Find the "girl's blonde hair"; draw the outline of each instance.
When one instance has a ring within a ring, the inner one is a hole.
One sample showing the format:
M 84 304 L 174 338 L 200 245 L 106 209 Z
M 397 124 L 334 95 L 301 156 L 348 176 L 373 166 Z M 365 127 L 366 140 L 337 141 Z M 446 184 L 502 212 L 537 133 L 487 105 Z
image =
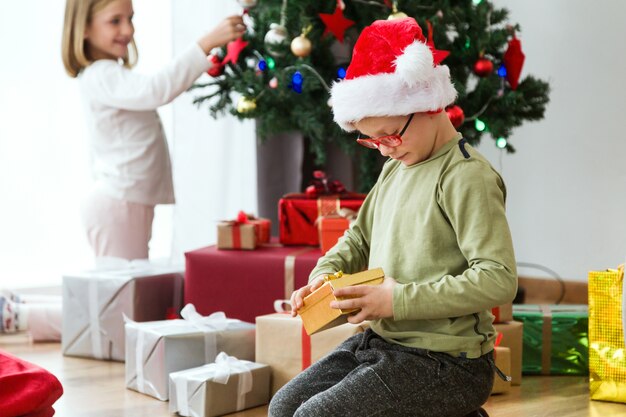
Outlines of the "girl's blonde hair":
M 65 14 L 62 42 L 62 57 L 64 66 L 67 73 L 74 78 L 85 68 L 94 61 L 86 55 L 86 41 L 84 37 L 85 31 L 94 14 L 100 11 L 115 0 L 67 0 Z M 138 53 L 134 38 L 130 44 L 129 56 L 123 58 L 124 66 L 131 68 L 137 61 Z

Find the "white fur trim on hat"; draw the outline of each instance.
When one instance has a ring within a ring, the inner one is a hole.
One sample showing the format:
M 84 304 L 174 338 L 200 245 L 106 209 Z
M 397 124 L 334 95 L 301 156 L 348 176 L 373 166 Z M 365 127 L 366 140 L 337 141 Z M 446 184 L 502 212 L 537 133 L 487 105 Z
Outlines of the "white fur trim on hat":
M 454 102 L 457 93 L 450 80 L 449 68 L 443 64 L 432 68 L 430 75 L 427 79 L 415 80 L 411 83 L 406 81 L 406 71 L 363 76 L 338 82 L 333 85 L 331 91 L 331 99 L 335 121 L 346 131 L 355 131 L 354 123 L 366 117 L 407 115 L 412 113 L 439 110 Z M 399 65 L 403 68 L 404 62 Z

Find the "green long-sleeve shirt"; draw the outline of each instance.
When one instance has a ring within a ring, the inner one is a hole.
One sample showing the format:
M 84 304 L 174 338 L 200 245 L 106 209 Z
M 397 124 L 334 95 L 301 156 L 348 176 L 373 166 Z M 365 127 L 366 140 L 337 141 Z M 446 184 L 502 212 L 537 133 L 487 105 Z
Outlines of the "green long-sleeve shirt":
M 426 161 L 407 167 L 392 159 L 386 163 L 378 180 L 361 207 L 358 218 L 333 249 L 320 259 L 309 278 L 341 270 L 348 273 L 379 267 L 398 282 L 393 295 L 393 318 L 373 320 L 370 327 L 386 340 L 398 344 L 475 358 L 492 350 L 495 337 L 491 308 L 509 302 L 514 298 L 517 287 L 516 267 L 511 237 L 505 214 L 505 187 L 501 177 L 482 156 L 459 136 L 448 142 Z

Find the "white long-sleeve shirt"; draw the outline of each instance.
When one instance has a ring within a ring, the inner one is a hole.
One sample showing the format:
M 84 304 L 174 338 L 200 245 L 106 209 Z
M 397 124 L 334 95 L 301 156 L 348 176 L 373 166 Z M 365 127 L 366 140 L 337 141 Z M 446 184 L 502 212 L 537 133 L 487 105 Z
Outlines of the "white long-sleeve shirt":
M 140 75 L 124 67 L 114 60 L 98 60 L 83 70 L 79 76 L 80 89 L 90 137 L 90 149 L 93 173 L 97 189 L 114 198 L 149 205 L 174 203 L 174 196 L 170 157 L 161 121 L 156 110 L 160 106 L 167 104 L 191 86 L 196 79 L 211 66 L 201 48 L 196 43 L 161 70 L 151 75 Z

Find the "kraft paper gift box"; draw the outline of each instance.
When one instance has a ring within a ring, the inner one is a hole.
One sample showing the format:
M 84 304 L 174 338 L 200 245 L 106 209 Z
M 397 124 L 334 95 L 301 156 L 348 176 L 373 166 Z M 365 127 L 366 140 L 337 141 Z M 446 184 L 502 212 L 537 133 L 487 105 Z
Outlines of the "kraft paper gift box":
M 126 387 L 164 401 L 169 400 L 168 377 L 170 373 L 200 366 L 214 361 L 218 352 L 222 351 L 246 360 L 254 360 L 255 346 L 255 328 L 253 324 L 227 318 L 220 312 L 204 317 L 200 316 L 190 304 L 181 311 L 184 320 L 170 320 L 157 322 L 139 323 L 129 321 L 126 325 Z
M 626 350 L 624 325 L 626 321 L 626 307 L 624 269 L 623 265 L 616 269 L 609 269 L 605 271 L 590 271 L 588 275 L 589 287 L 589 377 L 590 399 L 626 403 L 626 357 L 624 353 Z
M 251 223 L 241 223 L 237 221 L 221 221 L 217 227 L 217 245 L 218 249 L 236 249 L 253 250 L 257 248 L 259 242 L 258 239 L 258 226 Z
M 384 279 L 384 273 L 381 267 L 353 274 L 336 274 L 337 278 L 330 279 L 319 288 L 304 298 L 302 307 L 298 310 L 298 314 L 301 316 L 306 330 L 309 335 L 347 322 L 347 314 L 354 312 L 356 310 L 347 310 L 335 309 L 330 307 L 330 302 L 334 300 L 344 299 L 335 297 L 333 293 L 334 289 L 357 285 L 378 285 L 382 283 Z
M 557 375 L 588 375 L 588 305 L 516 305 L 513 312 L 515 320 L 524 322 L 522 372 L 526 374 Z
M 511 352 L 510 348 L 498 346 L 494 348 L 494 359 L 496 367 L 502 371 L 505 375 L 510 376 L 511 372 Z M 506 381 L 501 378 L 497 373 L 495 373 L 494 382 L 491 394 L 501 394 L 510 391 L 511 385 L 511 381 Z
M 170 390 L 170 400 L 169 409 L 170 413 L 177 413 L 182 416 L 207 417 L 219 416 L 269 403 L 271 368 L 266 365 L 238 359 L 220 352 L 213 363 L 200 367 L 172 373 L 169 378 Z
M 513 321 L 513 306 L 512 302 L 507 304 L 502 305 L 492 308 L 492 313 L 494 316 L 494 323 L 501 323 L 506 322 Z
M 522 322 L 514 321 L 510 321 L 512 322 L 493 324 L 498 334 L 502 334 L 501 344 L 498 346 L 511 348 L 511 371 L 510 375 L 512 378 L 511 385 L 516 386 L 521 385 L 522 377 L 522 363 L 523 341 L 523 332 L 524 326 Z
M 272 387 L 271 391 L 273 395 L 285 384 L 306 368 L 320 359 L 338 346 L 344 341 L 355 334 L 363 332 L 367 327 L 367 323 L 356 325 L 349 323 L 309 336 L 304 329 L 300 316 L 293 317 L 287 313 L 275 313 L 256 317 L 257 330 L 256 335 L 256 361 L 270 366 L 272 370 Z
M 147 262 L 133 262 L 123 269 L 95 270 L 63 277 L 62 348 L 63 355 L 124 361 L 125 351 L 124 315 L 136 322 L 163 320 L 172 312 L 177 313 L 182 306 L 183 290 L 183 274 L 180 268 L 153 265 Z

